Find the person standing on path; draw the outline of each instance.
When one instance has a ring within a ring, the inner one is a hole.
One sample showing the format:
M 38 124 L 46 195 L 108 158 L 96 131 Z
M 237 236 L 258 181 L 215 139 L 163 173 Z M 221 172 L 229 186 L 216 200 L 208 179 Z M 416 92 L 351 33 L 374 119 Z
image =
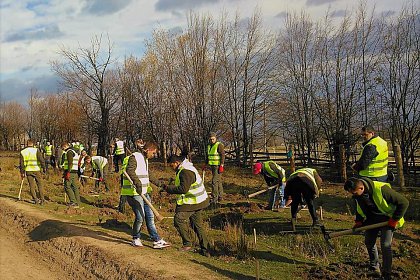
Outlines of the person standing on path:
M 221 202 L 222 202 L 224 193 L 223 189 L 222 176 L 223 171 L 224 173 L 224 169 L 225 155 L 224 146 L 221 142 L 217 141 L 217 137 L 216 133 L 212 132 L 211 131 L 209 139 L 209 143 L 207 147 L 207 163 L 212 173 L 212 204 L 216 205 Z M 206 165 L 203 169 L 207 169 Z
M 31 140 L 27 140 L 27 147 L 20 152 L 20 171 L 22 179 L 26 177 L 28 181 L 30 187 L 30 191 L 32 198 L 32 202 L 35 204 L 44 204 L 45 202 L 43 186 L 43 179 L 42 177 L 45 172 L 45 161 L 42 155 L 40 150 L 34 146 L 34 142 Z M 35 184 L 38 188 L 38 196 L 37 194 Z
M 124 163 L 121 169 L 123 182 L 121 193 L 121 196 L 124 196 L 131 207 L 135 215 L 135 220 L 133 225 L 132 234 L 133 239 L 131 245 L 137 247 L 142 247 L 143 245 L 140 239 L 140 232 L 143 221 L 145 220 L 148 231 L 153 242 L 153 248 L 160 249 L 170 246 L 170 244 L 161 238 L 158 233 L 155 224 L 153 212 L 147 203 L 145 203 L 140 193 L 144 195 L 147 200 L 151 202 L 151 198 L 150 194 L 152 190 L 150 184 L 149 171 L 148 167 L 149 165 L 148 160 L 156 156 L 158 147 L 156 143 L 152 142 L 148 142 L 143 146 L 143 140 L 139 139 L 135 142 L 137 150 L 124 160 Z M 133 183 L 133 185 L 124 173 L 125 170 Z
M 188 251 L 192 250 L 193 239 L 190 235 L 190 228 L 191 226 L 198 238 L 200 246 L 200 254 L 204 256 L 210 256 L 210 250 L 207 235 L 203 221 L 203 210 L 209 206 L 208 196 L 201 177 L 192 163 L 183 157 L 172 155 L 168 161 L 172 168 L 176 173 L 175 181 L 174 185 L 163 185 L 163 190 L 171 194 L 177 194 L 174 224 L 182 239 L 183 247 L 179 250 L 184 251 Z

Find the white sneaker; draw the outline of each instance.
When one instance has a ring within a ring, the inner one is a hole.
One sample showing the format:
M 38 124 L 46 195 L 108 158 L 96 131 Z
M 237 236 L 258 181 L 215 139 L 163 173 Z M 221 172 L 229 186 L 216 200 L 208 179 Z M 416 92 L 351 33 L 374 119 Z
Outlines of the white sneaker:
M 138 238 L 134 239 L 133 239 L 131 243 L 132 246 L 137 247 L 142 247 L 143 245 L 140 239 Z
M 153 248 L 158 249 L 160 249 L 171 246 L 171 244 L 167 242 L 162 239 L 161 240 L 154 242 L 153 243 Z

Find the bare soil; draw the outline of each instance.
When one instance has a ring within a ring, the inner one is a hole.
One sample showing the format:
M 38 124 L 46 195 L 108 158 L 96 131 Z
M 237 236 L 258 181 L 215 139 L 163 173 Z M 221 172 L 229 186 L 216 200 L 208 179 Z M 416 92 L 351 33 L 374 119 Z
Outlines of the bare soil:
M 176 248 L 167 248 L 163 250 L 157 250 L 150 248 L 150 244 L 140 248 L 136 248 L 129 245 L 126 234 L 112 231 L 108 232 L 94 227 L 55 218 L 43 211 L 42 206 L 34 206 L 8 198 L 0 197 L 0 243 L 0 267 L 1 279 L 163 279 L 192 279 L 192 275 L 196 275 L 201 279 L 227 279 L 221 275 L 199 264 L 199 261 L 193 259 L 201 257 L 186 253 L 178 252 Z M 167 250 L 171 250 L 170 254 L 166 254 Z

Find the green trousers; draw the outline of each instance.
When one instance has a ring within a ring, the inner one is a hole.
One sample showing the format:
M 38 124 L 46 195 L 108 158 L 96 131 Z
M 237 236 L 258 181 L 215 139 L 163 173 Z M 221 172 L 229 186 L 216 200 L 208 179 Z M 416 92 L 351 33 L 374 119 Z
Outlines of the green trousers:
M 176 213 L 174 217 L 174 225 L 181 237 L 184 246 L 192 246 L 192 237 L 189 230 L 190 225 L 198 237 L 201 249 L 205 250 L 209 250 L 209 244 L 202 217 L 202 210 L 196 210 L 198 211 L 185 212 L 181 211 Z
M 80 204 L 80 197 L 79 190 L 81 187 L 80 182 L 79 182 L 77 173 L 70 172 L 70 178 L 67 182 L 67 180 L 64 181 L 64 187 L 65 191 L 69 197 L 70 203 L 75 203 Z
M 39 199 L 44 202 L 43 182 L 41 172 L 37 171 L 27 171 L 26 174 L 30 189 L 31 197 L 35 200 L 37 199 L 39 194 Z M 36 185 L 38 188 L 38 194 L 36 191 Z

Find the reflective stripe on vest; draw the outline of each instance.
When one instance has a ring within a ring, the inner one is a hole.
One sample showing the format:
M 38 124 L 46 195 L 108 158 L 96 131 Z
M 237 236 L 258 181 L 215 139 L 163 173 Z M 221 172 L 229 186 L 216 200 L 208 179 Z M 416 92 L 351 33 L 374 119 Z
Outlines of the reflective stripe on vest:
M 69 170 L 69 166 L 67 157 L 67 153 L 70 151 L 72 151 L 74 155 L 73 157 L 72 166 L 72 171 L 78 171 L 79 155 L 78 153 L 73 150 L 74 149 L 69 148 L 68 150 L 64 151 L 62 156 L 64 157 L 64 161 L 62 166 L 64 170 Z
M 117 141 L 116 144 L 116 148 L 115 155 L 118 155 L 125 154 L 124 147 L 124 142 L 120 140 L 121 141 Z
M 51 156 L 52 154 L 53 147 L 52 145 L 49 145 L 45 146 L 45 153 L 47 156 Z
M 38 149 L 34 147 L 28 147 L 24 149 L 21 152 L 24 162 L 24 170 L 27 171 L 39 171 L 41 170 L 40 166 L 40 162 L 37 159 L 37 151 Z
M 139 195 L 136 190 L 135 186 L 133 186 L 126 176 L 123 173 L 123 171 L 126 171 L 129 159 L 131 156 L 135 156 L 137 164 L 137 168 L 136 168 L 135 172 L 142 185 L 142 193 L 145 194 L 152 191 L 149 180 L 148 169 L 148 160 L 144 157 L 142 153 L 136 152 L 129 156 L 124 159 L 123 164 L 121 169 L 121 173 L 123 177 L 123 183 L 121 195 Z
M 393 213 L 395 212 L 396 206 L 392 204 L 390 206 L 383 197 L 382 192 L 382 186 L 387 186 L 391 188 L 391 184 L 387 183 L 375 181 L 371 181 L 374 183 L 373 186 L 372 196 L 375 204 L 382 213 L 390 217 L 392 217 Z M 360 206 L 356 200 L 357 207 L 357 211 L 363 218 L 367 218 Z M 397 222 L 396 228 L 402 227 L 405 221 L 403 217 Z M 368 184 L 365 180 L 361 180 L 365 183 L 363 184 Z
M 220 142 L 216 142 L 213 146 L 209 145 L 208 145 L 207 149 L 208 155 L 208 164 L 211 165 L 220 165 L 220 155 L 217 150 L 218 150 L 218 145 L 219 147 Z
M 190 187 L 187 193 L 183 194 L 177 195 L 177 205 L 182 205 L 186 204 L 191 205 L 198 204 L 206 200 L 208 196 L 206 191 L 201 177 L 195 167 L 188 160 L 184 160 L 181 164 L 175 178 L 175 186 L 178 187 L 180 186 L 180 180 L 179 175 L 183 169 L 189 170 L 195 173 L 196 181 Z
M 282 175 L 282 182 L 286 182 L 285 170 L 273 161 L 267 161 L 263 163 L 263 168 L 271 177 L 276 178 L 278 179 L 278 175 L 275 171 L 271 169 L 270 164 L 271 163 L 272 163 L 281 171 Z
M 378 154 L 372 161 L 366 169 L 358 171 L 360 176 L 369 177 L 378 177 L 387 175 L 388 159 L 388 147 L 387 142 L 378 136 L 373 138 L 365 145 L 363 149 L 369 144 L 374 145 L 378 153 Z M 363 155 L 363 150 L 362 153 Z

